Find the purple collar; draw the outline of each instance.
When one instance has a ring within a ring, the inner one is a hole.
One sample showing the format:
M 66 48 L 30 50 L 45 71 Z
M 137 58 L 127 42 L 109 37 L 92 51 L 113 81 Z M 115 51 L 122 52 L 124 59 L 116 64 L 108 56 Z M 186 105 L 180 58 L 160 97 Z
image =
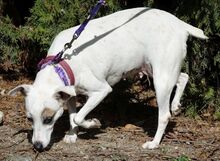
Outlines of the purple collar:
M 66 87 L 67 86 L 70 85 L 70 84 L 67 77 L 66 73 L 65 73 L 63 68 L 57 65 L 53 65 L 55 69 L 55 71 L 64 83 Z

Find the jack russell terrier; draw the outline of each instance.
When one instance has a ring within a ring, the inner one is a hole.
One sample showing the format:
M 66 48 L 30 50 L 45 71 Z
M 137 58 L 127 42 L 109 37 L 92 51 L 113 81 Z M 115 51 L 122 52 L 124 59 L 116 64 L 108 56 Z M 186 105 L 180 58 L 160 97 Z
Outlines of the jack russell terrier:
M 170 99 L 171 93 L 175 85 L 177 86 L 174 98 L 171 104 L 171 112 L 176 113 L 179 109 L 181 96 L 188 80 L 188 75 L 184 73 L 180 73 L 182 63 L 186 55 L 187 47 L 186 43 L 189 35 L 202 39 L 207 39 L 202 30 L 192 26 L 182 21 L 173 15 L 162 10 L 146 8 L 137 8 L 120 11 L 104 17 L 95 19 L 91 21 L 81 36 L 75 41 L 73 46 L 64 53 L 64 66 L 62 63 L 47 65 L 37 73 L 36 79 L 32 85 L 23 84 L 16 87 L 9 92 L 10 95 L 15 95 L 19 90 L 25 97 L 25 105 L 27 117 L 33 122 L 33 132 L 32 141 L 35 148 L 40 151 L 46 148 L 50 142 L 52 132 L 55 123 L 58 119 L 63 114 L 64 108 L 68 108 L 71 128 L 69 133 L 65 135 L 64 141 L 68 143 L 75 143 L 77 138 L 77 127 L 80 126 L 84 128 L 97 128 L 102 125 L 97 118 L 86 120 L 85 118 L 112 90 L 112 86 L 119 82 L 124 75 L 128 72 L 135 69 L 145 69 L 144 66 L 151 66 L 153 81 L 156 93 L 157 102 L 159 110 L 157 131 L 152 141 L 148 141 L 141 146 L 144 148 L 153 149 L 158 147 L 167 125 L 170 117 Z M 54 56 L 62 50 L 65 43 L 71 41 L 73 32 L 80 26 L 76 26 L 59 33 L 54 40 L 48 52 L 48 57 Z M 77 114 L 76 109 L 76 94 L 83 94 L 89 97 L 87 101 Z M 62 74 L 58 74 L 61 69 Z

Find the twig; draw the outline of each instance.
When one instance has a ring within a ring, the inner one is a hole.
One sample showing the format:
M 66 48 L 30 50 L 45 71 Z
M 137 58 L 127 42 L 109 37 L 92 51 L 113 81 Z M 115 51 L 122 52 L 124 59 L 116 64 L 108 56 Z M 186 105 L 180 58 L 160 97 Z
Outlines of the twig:
M 37 151 L 35 157 L 34 156 L 34 161 L 36 161 L 40 153 L 40 152 Z
M 170 138 L 172 139 L 166 138 L 165 137 L 164 141 L 171 141 L 185 143 L 190 143 L 191 144 L 195 142 L 196 141 L 186 140 L 180 139 L 176 139 Z
M 18 145 L 23 142 L 26 138 L 24 138 L 18 142 L 15 143 L 11 145 L 4 147 L 0 147 L 3 149 L 7 149 L 12 147 Z
M 219 146 L 217 147 L 211 151 L 209 155 L 206 157 L 208 158 L 212 156 L 213 156 L 216 151 L 220 150 Z
M 30 147 L 29 147 L 25 149 L 17 149 L 16 152 L 28 152 L 30 149 Z
M 30 130 L 28 129 L 21 129 L 19 130 L 11 136 L 15 136 L 22 133 L 27 133 L 28 134 Z

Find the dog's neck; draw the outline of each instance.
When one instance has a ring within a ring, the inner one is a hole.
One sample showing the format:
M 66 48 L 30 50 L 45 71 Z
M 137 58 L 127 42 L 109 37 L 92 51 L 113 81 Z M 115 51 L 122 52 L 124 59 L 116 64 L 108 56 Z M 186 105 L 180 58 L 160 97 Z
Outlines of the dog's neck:
M 33 84 L 33 86 L 47 90 L 49 89 L 50 90 L 54 90 L 60 87 L 65 86 L 63 82 L 55 71 L 54 67 L 50 65 L 48 66 L 47 66 L 43 69 L 38 72 L 36 76 L 35 80 Z

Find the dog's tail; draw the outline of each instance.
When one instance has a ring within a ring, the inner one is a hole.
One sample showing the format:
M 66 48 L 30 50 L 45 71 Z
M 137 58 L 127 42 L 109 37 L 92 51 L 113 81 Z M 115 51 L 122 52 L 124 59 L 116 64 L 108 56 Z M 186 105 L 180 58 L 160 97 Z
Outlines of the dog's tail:
M 186 23 L 182 21 L 184 27 L 188 33 L 188 34 L 198 38 L 201 39 L 208 39 L 208 37 L 204 34 L 203 30 L 200 29 Z

